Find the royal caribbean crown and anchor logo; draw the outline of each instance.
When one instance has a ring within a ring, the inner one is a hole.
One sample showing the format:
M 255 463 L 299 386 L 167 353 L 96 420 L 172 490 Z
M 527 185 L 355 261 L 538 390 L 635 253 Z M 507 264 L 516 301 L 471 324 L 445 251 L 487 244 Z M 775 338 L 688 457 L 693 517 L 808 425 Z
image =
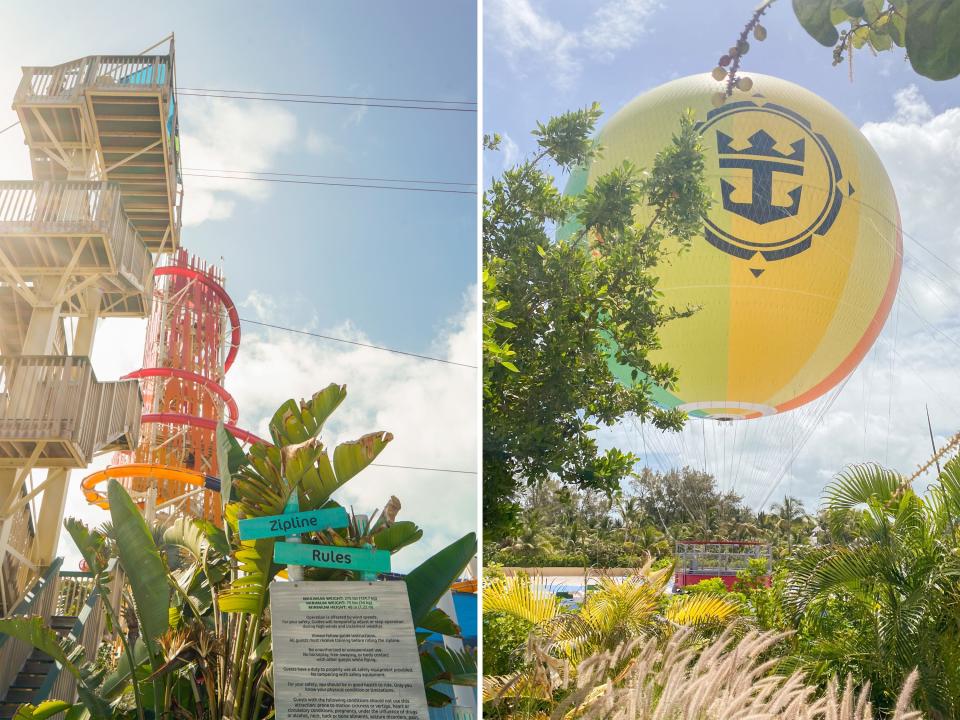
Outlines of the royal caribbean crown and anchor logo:
M 706 120 L 696 126 L 708 148 L 715 140 L 721 201 L 705 216 L 705 239 L 717 249 L 746 261 L 761 259 L 770 262 L 791 258 L 810 248 L 815 236 L 825 236 L 837 220 L 844 197 L 856 191 L 848 181 L 841 184 L 842 170 L 834 150 L 824 135 L 815 131 L 810 122 L 798 113 L 779 104 L 765 103 L 759 94 L 754 100 L 729 103 L 708 113 Z M 750 267 L 755 278 L 764 272 L 763 268 Z

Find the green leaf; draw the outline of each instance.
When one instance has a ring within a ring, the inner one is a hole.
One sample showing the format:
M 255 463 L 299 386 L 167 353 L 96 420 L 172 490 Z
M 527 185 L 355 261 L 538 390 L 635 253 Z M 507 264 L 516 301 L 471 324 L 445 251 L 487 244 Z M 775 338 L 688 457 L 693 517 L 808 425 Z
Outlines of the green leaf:
M 914 70 L 924 76 L 934 80 L 948 80 L 960 74 L 960 0 L 911 0 L 905 35 L 907 53 Z
M 86 525 L 76 518 L 68 518 L 64 520 L 64 525 L 87 564 L 91 573 L 98 575 L 106 569 L 105 558 L 102 553 L 106 539 L 105 535 L 96 531 L 91 531 Z
M 430 707 L 445 707 L 453 702 L 453 698 L 439 691 L 432 687 L 425 687 L 425 693 L 429 708 Z
M 831 0 L 792 0 L 793 7 L 796 17 L 804 29 L 816 40 L 824 46 L 833 47 L 839 39 L 839 34 L 831 21 L 831 14 L 832 4 Z
M 889 35 L 872 30 L 869 33 L 869 41 L 874 50 L 881 51 L 889 50 L 892 46 L 892 39 Z
M 219 596 L 219 610 L 226 612 L 239 612 L 257 615 L 263 611 L 269 580 L 272 576 L 272 560 L 275 541 L 272 537 L 253 541 L 242 541 L 240 549 L 236 551 L 235 558 L 244 574 L 233 581 L 228 590 Z
M 29 645 L 46 654 L 59 663 L 76 678 L 80 678 L 79 668 L 70 660 L 57 635 L 54 631 L 44 625 L 44 620 L 38 616 L 29 618 L 18 618 L 0 619 L 0 633 L 8 635 Z
M 519 370 L 514 363 L 507 361 L 501 361 L 501 365 L 512 372 L 519 373 Z
M 417 541 L 423 537 L 423 531 L 416 524 L 410 521 L 397 521 L 391 526 L 376 533 L 373 537 L 374 544 L 376 548 L 394 553 L 400 549 Z
M 112 699 L 117 697 L 123 693 L 131 676 L 132 672 L 127 653 L 123 652 L 118 656 L 116 669 L 107 675 L 101 686 L 101 691 L 104 697 Z M 148 649 L 143 640 L 138 638 L 132 649 L 134 660 L 134 669 L 144 667 L 149 659 Z
M 219 421 L 216 428 L 218 474 L 221 484 L 220 494 L 221 498 L 221 506 L 224 507 L 231 500 L 232 490 L 232 475 L 248 463 L 246 456 L 237 440 L 224 428 L 223 421 Z
M 447 614 L 438 608 L 434 608 L 423 618 L 418 627 L 433 632 L 453 637 L 460 637 L 460 628 Z
M 163 538 L 164 544 L 175 546 L 189 553 L 196 562 L 201 562 L 206 547 L 208 543 L 206 535 L 202 527 L 191 518 L 180 517 L 176 519 L 171 526 L 164 531 Z
M 419 625 L 461 573 L 476 552 L 477 542 L 475 533 L 469 533 L 432 556 L 405 577 L 414 625 Z
M 108 484 L 108 498 L 111 516 L 117 541 L 116 545 L 120 561 L 132 590 L 133 598 L 143 635 L 153 654 L 157 651 L 156 640 L 168 630 L 169 622 L 170 590 L 166 567 L 143 517 L 125 489 L 113 478 Z
M 477 685 L 478 670 L 475 657 L 472 652 L 466 650 L 458 652 L 439 645 L 426 652 L 421 653 L 421 667 L 424 677 L 425 687 L 431 687 L 440 683 L 472 687 Z
M 279 407 L 270 423 L 270 431 L 274 441 L 279 446 L 301 443 L 318 435 L 327 419 L 346 397 L 346 385 L 331 384 L 317 393 L 308 401 L 302 401 L 299 405 L 291 399 Z
M 833 0 L 833 8 L 842 10 L 849 18 L 862 18 L 865 14 L 865 5 L 864 0 Z
M 368 466 L 380 453 L 393 438 L 392 434 L 388 432 L 376 432 L 364 435 L 359 440 L 343 443 L 337 446 L 333 455 L 333 468 L 336 475 L 338 488 Z
M 906 33 L 906 19 L 900 15 L 893 15 L 890 20 L 885 26 L 885 30 L 891 37 L 894 43 L 899 47 L 903 47 L 906 41 L 905 37 Z
M 73 704 L 58 700 L 49 700 L 41 702 L 38 707 L 31 704 L 23 705 L 19 707 L 13 720 L 44 720 L 72 708 Z
M 864 15 L 867 21 L 872 24 L 876 22 L 882 10 L 885 0 L 863 0 L 863 7 Z

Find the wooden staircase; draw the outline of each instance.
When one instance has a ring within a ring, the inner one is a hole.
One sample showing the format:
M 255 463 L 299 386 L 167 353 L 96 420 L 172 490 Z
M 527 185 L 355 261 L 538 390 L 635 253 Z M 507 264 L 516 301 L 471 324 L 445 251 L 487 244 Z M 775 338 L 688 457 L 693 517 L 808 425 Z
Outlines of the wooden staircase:
M 55 663 L 51 657 L 35 649 L 24 663 L 18 674 L 0 703 L 0 720 L 11 720 L 15 715 L 18 707 L 24 703 L 36 704 L 48 698 L 37 696 L 43 693 L 42 688 L 51 672 L 55 669 Z M 70 616 L 53 616 L 50 620 L 50 627 L 62 638 L 69 634 L 79 618 Z

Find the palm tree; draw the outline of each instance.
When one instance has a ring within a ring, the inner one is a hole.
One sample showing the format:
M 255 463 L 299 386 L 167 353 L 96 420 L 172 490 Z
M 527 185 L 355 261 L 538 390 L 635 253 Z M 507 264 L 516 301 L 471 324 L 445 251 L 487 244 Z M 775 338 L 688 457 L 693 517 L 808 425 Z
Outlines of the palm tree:
M 952 459 L 923 498 L 899 474 L 875 465 L 854 466 L 838 476 L 825 492 L 825 516 L 849 525 L 831 529 L 824 545 L 802 548 L 786 563 L 789 571 L 785 593 L 786 604 L 793 611 L 797 650 L 808 670 L 820 678 L 850 672 L 871 683 L 874 703 L 889 711 L 896 693 L 913 668 L 919 668 L 916 704 L 932 720 L 960 717 L 960 558 L 957 532 L 952 521 L 960 512 L 960 460 Z
M 794 532 L 798 524 L 807 518 L 807 514 L 804 508 L 802 501 L 797 498 L 790 496 L 785 496 L 782 503 L 776 503 L 771 507 L 777 517 L 776 526 L 778 530 L 786 534 L 788 550 L 788 554 L 792 554 L 793 550 L 793 540 Z

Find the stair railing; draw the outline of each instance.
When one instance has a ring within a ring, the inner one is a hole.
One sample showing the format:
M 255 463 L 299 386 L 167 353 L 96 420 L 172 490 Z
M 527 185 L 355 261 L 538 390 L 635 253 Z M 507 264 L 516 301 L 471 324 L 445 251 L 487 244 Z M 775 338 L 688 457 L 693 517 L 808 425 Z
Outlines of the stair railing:
M 74 607 L 82 596 L 83 602 L 79 610 L 77 619 L 67 637 L 80 644 L 84 649 L 84 656 L 87 661 L 94 660 L 104 638 L 105 616 L 103 609 L 100 588 L 93 583 L 93 576 L 89 573 L 62 573 L 62 577 L 75 580 L 71 587 L 61 587 L 58 604 L 62 603 L 68 609 Z M 75 702 L 77 697 L 76 688 L 76 678 L 69 672 L 64 672 L 60 664 L 56 663 L 44 682 L 34 694 L 33 703 L 38 704 L 44 700 L 53 699 Z M 89 583 L 81 582 L 88 577 Z
M 50 566 L 42 573 L 10 614 L 10 616 L 20 616 L 49 618 L 55 606 L 59 573 L 63 558 L 56 558 Z M 33 646 L 0 632 L 0 697 L 4 697 L 25 663 L 34 650 Z

